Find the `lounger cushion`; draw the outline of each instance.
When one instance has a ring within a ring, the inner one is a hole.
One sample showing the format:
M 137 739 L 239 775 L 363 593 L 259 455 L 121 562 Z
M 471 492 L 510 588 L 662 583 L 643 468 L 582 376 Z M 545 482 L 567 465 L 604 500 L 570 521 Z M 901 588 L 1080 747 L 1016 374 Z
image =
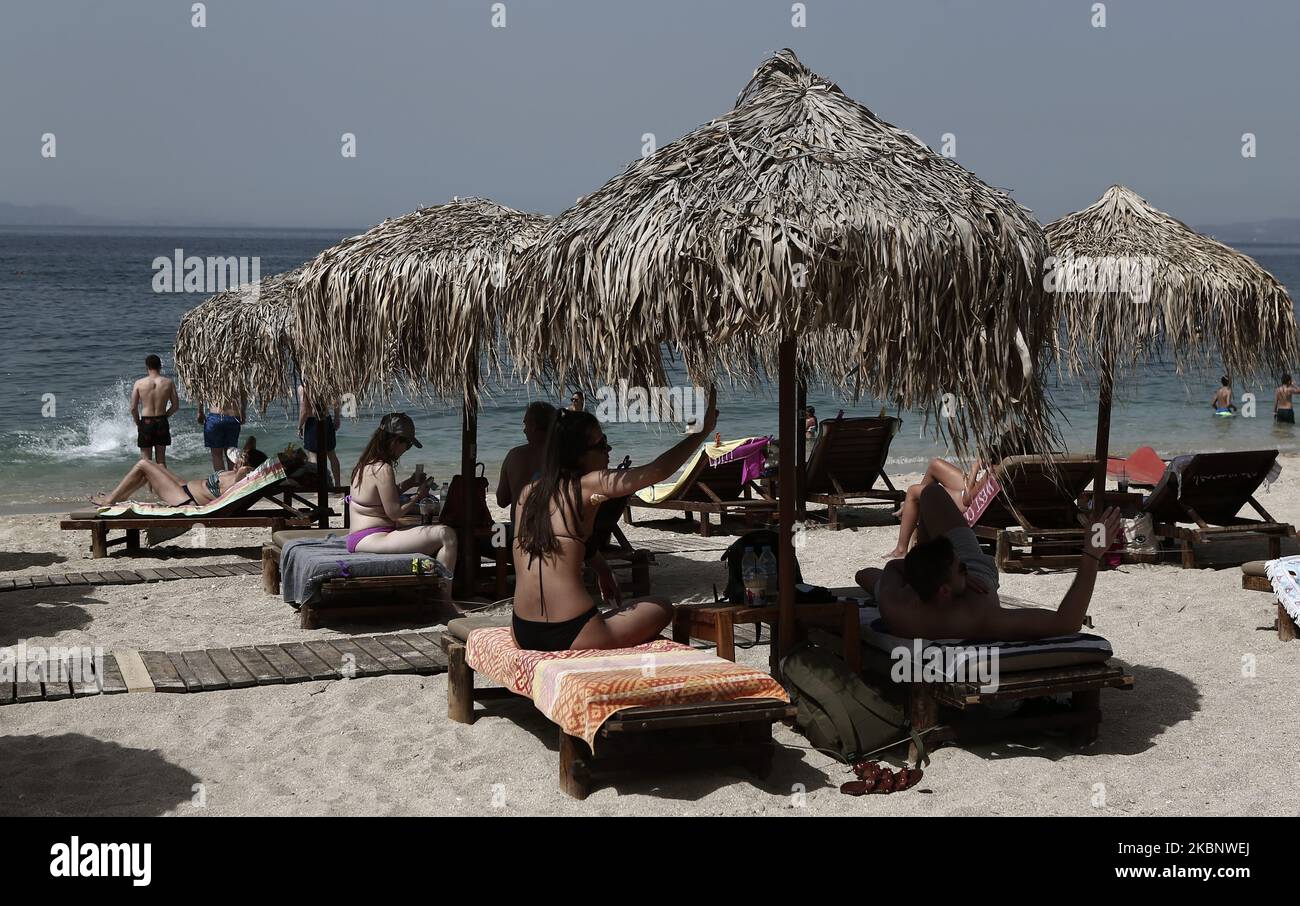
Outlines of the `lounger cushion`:
M 283 549 L 284 545 L 290 541 L 304 538 L 322 540 L 331 536 L 342 537 L 346 535 L 348 531 L 336 528 L 326 529 L 286 529 L 272 532 L 272 542 L 276 547 Z
M 998 663 L 1000 671 L 1011 672 L 1105 662 L 1113 656 L 1113 649 L 1105 638 L 1089 633 L 1075 633 L 1067 635 L 1028 641 L 1006 642 L 972 642 L 952 639 L 928 641 L 922 639 L 922 650 L 926 651 L 935 646 L 954 649 L 975 646 L 998 648 Z M 915 640 L 897 636 L 888 632 L 875 604 L 866 604 L 860 608 L 861 637 L 863 646 L 887 654 L 900 647 L 911 650 Z M 949 664 L 957 663 L 957 658 L 945 656 L 942 663 Z
M 786 692 L 769 674 L 663 638 L 628 649 L 542 652 L 519 649 L 508 627 L 477 629 L 467 634 L 466 663 L 473 669 L 497 683 L 532 699 L 540 710 L 567 734 L 584 739 L 594 752 L 596 736 L 605 722 L 620 711 L 642 706 L 764 699 L 789 702 Z
M 511 615 L 507 613 L 503 615 L 487 615 L 462 617 L 450 621 L 447 626 L 447 631 L 457 640 L 464 642 L 468 640 L 469 633 L 477 629 L 509 627 L 511 623 Z
M 1247 576 L 1260 577 L 1267 577 L 1266 566 L 1268 561 L 1262 560 L 1256 560 L 1243 563 L 1241 566 L 1242 573 Z

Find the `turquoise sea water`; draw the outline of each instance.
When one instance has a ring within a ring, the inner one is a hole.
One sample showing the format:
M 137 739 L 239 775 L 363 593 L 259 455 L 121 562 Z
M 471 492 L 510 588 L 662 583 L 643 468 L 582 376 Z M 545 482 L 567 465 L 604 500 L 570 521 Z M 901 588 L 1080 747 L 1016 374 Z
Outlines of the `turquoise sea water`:
M 354 231 L 314 231 L 109 228 L 0 228 L 0 313 L 5 327 L 0 370 L 0 512 L 60 509 L 114 483 L 136 458 L 135 431 L 126 406 L 132 381 L 143 373 L 143 356 L 155 351 L 164 361 L 164 371 L 172 375 L 172 345 L 179 320 L 204 294 L 154 293 L 152 261 L 182 248 L 187 256 L 259 256 L 263 276 L 289 269 Z M 1258 418 L 1213 419 L 1208 408 L 1218 375 L 1180 379 L 1169 366 L 1158 363 L 1141 370 L 1117 388 L 1119 400 L 1112 419 L 1111 449 L 1120 453 L 1148 443 L 1161 452 L 1259 448 L 1300 449 L 1298 429 L 1271 422 L 1271 385 L 1236 386 L 1236 393 L 1254 392 L 1260 401 Z M 539 388 L 489 384 L 479 425 L 479 456 L 493 478 L 505 451 L 521 441 L 521 410 L 531 398 L 552 398 Z M 398 401 L 415 418 L 424 449 L 407 454 L 411 466 L 420 461 L 441 481 L 450 477 L 459 464 L 460 415 L 453 407 Z M 720 429 L 725 438 L 775 432 L 775 386 L 751 391 L 720 390 Z M 1054 383 L 1053 396 L 1062 416 L 1061 431 L 1071 451 L 1084 452 L 1093 447 L 1096 399 L 1090 387 Z M 169 465 L 184 475 L 201 476 L 210 466 L 191 403 L 173 421 Z M 625 453 L 641 463 L 677 439 L 675 429 L 637 424 L 607 425 L 617 462 Z M 931 457 L 946 452 L 916 415 L 903 414 L 905 427 L 891 449 L 896 471 L 916 471 Z M 276 449 L 296 439 L 296 410 L 281 404 L 251 418 L 243 431 L 255 434 L 262 449 Z M 1260 245 L 1242 247 L 1297 294 L 1300 289 L 1300 246 Z M 345 422 L 338 442 L 345 473 L 378 420 L 366 409 Z M 876 414 L 880 404 L 867 400 L 855 405 L 813 388 L 808 398 L 823 418 L 844 407 L 848 414 Z

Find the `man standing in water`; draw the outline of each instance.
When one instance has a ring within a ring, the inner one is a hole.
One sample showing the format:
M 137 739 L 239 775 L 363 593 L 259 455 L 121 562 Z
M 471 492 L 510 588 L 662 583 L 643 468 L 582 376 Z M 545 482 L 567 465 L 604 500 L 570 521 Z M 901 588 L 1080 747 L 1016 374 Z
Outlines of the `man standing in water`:
M 1221 379 L 1221 386 L 1217 391 L 1212 402 L 1216 416 L 1230 416 L 1236 412 L 1236 408 L 1233 402 L 1233 395 L 1230 380 L 1224 375 Z
M 341 407 L 336 400 L 332 415 L 321 401 L 313 400 L 304 381 L 299 386 L 298 393 L 300 408 L 298 430 L 304 441 L 304 446 L 308 453 L 308 461 L 314 465 L 317 457 L 324 451 L 328 458 L 328 464 L 332 475 L 334 487 L 341 487 L 340 463 L 336 453 L 336 433 L 341 424 Z
M 130 400 L 131 413 L 137 427 L 137 441 L 141 460 L 152 461 L 165 467 L 165 450 L 171 442 L 168 418 L 179 409 L 179 399 L 174 381 L 161 375 L 161 361 L 157 355 L 149 354 L 145 360 L 148 375 L 136 381 L 133 387 Z
M 1300 392 L 1300 387 L 1293 384 L 1292 377 L 1289 373 L 1284 373 L 1281 378 L 1282 382 L 1275 392 L 1275 406 L 1274 413 L 1276 422 L 1290 424 L 1295 424 L 1295 417 L 1292 402 L 1292 397 Z
M 203 403 L 199 403 L 197 421 L 204 427 L 204 446 L 210 450 L 212 464 L 215 471 L 221 471 L 228 468 L 226 456 L 228 450 L 237 448 L 241 427 L 246 419 L 246 398 L 241 394 L 238 404 L 231 401 L 208 404 L 205 416 Z

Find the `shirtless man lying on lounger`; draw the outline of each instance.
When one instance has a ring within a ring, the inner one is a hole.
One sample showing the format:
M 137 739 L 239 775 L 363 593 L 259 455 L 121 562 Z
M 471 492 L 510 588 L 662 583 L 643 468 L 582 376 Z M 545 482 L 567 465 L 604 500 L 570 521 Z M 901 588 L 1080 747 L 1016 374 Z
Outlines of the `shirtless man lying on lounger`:
M 1099 531 L 1088 531 L 1074 581 L 1056 610 L 1002 607 L 998 595 L 998 573 L 993 560 L 982 552 L 976 537 L 946 489 L 940 484 L 929 485 L 920 493 L 919 543 L 902 559 L 891 560 L 884 569 L 868 568 L 857 573 L 858 584 L 875 594 L 883 618 L 891 633 L 904 637 L 930 639 L 958 639 L 974 641 L 1020 641 L 1080 632 L 1091 598 L 1100 561 L 1117 536 L 1120 522 L 1119 510 L 1112 507 L 1105 511 Z

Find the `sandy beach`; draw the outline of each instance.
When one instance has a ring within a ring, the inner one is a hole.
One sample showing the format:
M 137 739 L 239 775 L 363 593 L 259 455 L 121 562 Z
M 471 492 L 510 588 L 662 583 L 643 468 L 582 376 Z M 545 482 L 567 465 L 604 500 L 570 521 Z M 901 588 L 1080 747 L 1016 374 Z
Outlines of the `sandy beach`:
M 568 799 L 558 788 L 555 727 L 524 701 L 494 704 L 470 727 L 446 719 L 446 677 L 389 676 L 195 694 L 135 694 L 10 705 L 0 708 L 0 760 L 6 765 L 0 807 L 4 815 L 243 815 L 247 814 L 874 815 L 1295 815 L 1300 807 L 1291 769 L 1300 731 L 1291 717 L 1300 706 L 1300 647 L 1277 640 L 1272 596 L 1243 590 L 1237 568 L 1185 570 L 1171 565 L 1123 567 L 1100 575 L 1089 614 L 1136 679 L 1134 691 L 1103 691 L 1101 739 L 1079 751 L 1054 736 L 939 748 L 918 789 L 890 797 L 852 798 L 837 792 L 849 772 L 784 726 L 774 732 L 781 747 L 771 776 L 759 781 L 739 767 L 621 778 L 599 784 L 586 802 Z M 107 650 L 207 648 L 331 637 L 340 629 L 301 630 L 289 605 L 261 591 L 258 576 L 124 586 L 53 588 L 0 593 L 0 644 L 99 645 Z M 0 577 L 180 564 L 198 565 L 256 558 L 266 530 L 210 531 L 208 549 L 175 546 L 134 559 L 89 560 L 87 532 L 62 532 L 49 514 L 4 517 L 0 524 Z M 640 523 L 627 531 L 634 544 L 658 548 L 653 590 L 683 602 L 709 599 L 724 573 L 717 559 L 729 536 L 699 539 L 676 522 L 660 528 Z M 838 532 L 813 528 L 798 553 L 806 580 L 833 587 L 851 586 L 855 569 L 878 562 L 893 545 L 897 528 L 878 512 L 856 511 L 862 527 Z M 1280 520 L 1300 522 L 1300 456 L 1286 456 L 1282 478 L 1260 500 Z M 1070 573 L 1003 576 L 1004 593 L 1054 606 L 1071 581 Z M 769 649 L 763 644 L 737 652 L 743 662 L 765 666 Z

